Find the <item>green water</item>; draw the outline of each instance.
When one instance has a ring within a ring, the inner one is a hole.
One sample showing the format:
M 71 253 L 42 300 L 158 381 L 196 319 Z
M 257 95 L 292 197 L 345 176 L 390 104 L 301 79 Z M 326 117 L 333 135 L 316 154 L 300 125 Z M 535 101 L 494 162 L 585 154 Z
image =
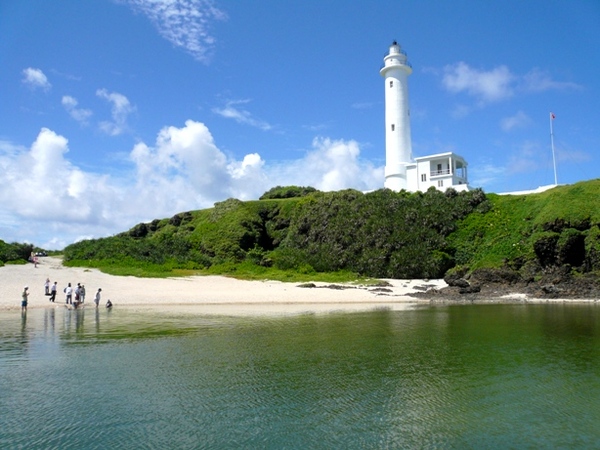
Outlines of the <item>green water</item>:
M 221 317 L 200 315 L 175 308 L 169 313 L 123 309 L 104 311 L 30 310 L 24 319 L 19 312 L 0 312 L 0 448 L 108 449 L 113 448 L 303 448 L 600 448 L 600 308 L 592 305 L 471 305 L 388 311 L 269 317 Z

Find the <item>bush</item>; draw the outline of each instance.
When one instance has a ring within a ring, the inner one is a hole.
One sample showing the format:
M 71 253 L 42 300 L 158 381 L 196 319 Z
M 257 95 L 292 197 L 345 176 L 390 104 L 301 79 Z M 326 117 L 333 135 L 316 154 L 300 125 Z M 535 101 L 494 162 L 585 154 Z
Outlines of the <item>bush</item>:
M 261 200 L 272 199 L 282 199 L 298 197 L 303 197 L 307 195 L 317 191 L 315 188 L 311 187 L 285 186 L 287 187 L 276 186 L 263 194 L 259 199 Z

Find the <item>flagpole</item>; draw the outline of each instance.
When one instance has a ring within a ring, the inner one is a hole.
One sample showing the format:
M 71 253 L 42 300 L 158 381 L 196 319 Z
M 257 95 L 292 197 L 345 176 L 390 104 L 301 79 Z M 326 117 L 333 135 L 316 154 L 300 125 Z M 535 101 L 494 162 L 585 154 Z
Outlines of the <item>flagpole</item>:
M 551 145 L 553 161 L 554 173 L 554 184 L 557 185 L 557 175 L 556 166 L 555 151 L 554 144 L 553 125 L 553 121 L 555 117 L 555 116 L 551 111 L 550 113 L 550 131 Z

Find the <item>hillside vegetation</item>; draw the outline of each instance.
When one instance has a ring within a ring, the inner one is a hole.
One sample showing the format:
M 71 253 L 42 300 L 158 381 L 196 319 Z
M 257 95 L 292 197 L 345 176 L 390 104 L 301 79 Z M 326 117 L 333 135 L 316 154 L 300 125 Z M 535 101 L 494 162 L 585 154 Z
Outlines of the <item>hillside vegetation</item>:
M 512 196 L 485 195 L 481 190 L 459 193 L 451 189 L 444 193 L 432 189 L 424 193 L 393 192 L 385 189 L 364 194 L 353 190 L 323 193 L 310 188 L 276 187 L 256 201 L 225 200 L 208 209 L 181 213 L 171 217 L 138 224 L 130 230 L 111 237 L 79 242 L 64 249 L 65 264 L 96 267 L 112 273 L 153 276 L 195 273 L 218 273 L 248 277 L 283 279 L 314 279 L 334 273 L 343 278 L 369 277 L 380 278 L 435 278 L 454 273 L 461 275 L 494 268 L 510 280 L 533 281 L 559 267 L 571 274 L 595 274 L 600 268 L 600 208 L 594 203 L 600 192 L 600 180 L 555 188 L 540 194 Z
M 15 243 L 7 243 L 1 240 L 0 241 L 0 267 L 6 263 L 19 264 L 25 264 L 28 260 L 31 254 L 35 249 L 33 245 L 29 244 Z

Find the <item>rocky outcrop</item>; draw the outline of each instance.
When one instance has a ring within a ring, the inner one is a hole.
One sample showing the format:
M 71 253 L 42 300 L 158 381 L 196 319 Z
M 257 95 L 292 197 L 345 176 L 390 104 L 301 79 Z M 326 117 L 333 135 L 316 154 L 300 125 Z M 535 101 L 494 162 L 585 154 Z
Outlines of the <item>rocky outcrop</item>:
M 486 300 L 522 294 L 535 298 L 550 299 L 562 298 L 567 299 L 600 299 L 600 277 L 594 274 L 574 275 L 569 265 L 545 268 L 537 280 L 529 279 L 525 280 L 517 271 L 509 268 L 493 269 L 478 269 L 468 274 L 464 271 L 451 273 L 443 279 L 448 286 L 444 288 L 417 294 L 419 297 L 459 301 L 467 301 Z

